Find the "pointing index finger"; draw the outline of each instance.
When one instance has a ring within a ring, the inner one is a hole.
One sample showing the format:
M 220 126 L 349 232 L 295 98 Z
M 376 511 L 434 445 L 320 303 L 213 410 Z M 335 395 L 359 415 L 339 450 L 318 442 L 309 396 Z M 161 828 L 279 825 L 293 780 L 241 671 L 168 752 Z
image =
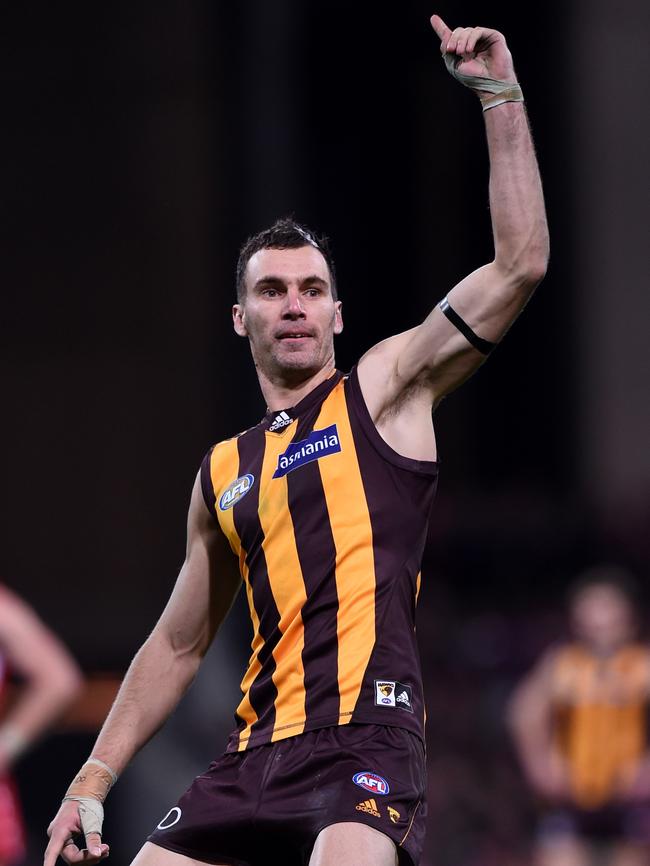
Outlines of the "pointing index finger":
M 68 831 L 63 831 L 52 835 L 47 846 L 44 857 L 43 866 L 55 866 L 58 857 L 61 853 L 69 836 Z
M 451 34 L 451 30 L 445 23 L 439 15 L 435 14 L 432 15 L 430 20 L 432 27 L 443 44 L 446 42 Z

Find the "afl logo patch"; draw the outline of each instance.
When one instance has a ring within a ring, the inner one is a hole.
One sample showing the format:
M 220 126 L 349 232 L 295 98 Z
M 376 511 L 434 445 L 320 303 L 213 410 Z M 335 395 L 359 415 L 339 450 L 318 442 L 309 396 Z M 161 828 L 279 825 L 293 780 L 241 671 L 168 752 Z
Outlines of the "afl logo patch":
M 382 777 L 374 773 L 367 771 L 356 773 L 351 780 L 357 785 L 373 793 L 381 795 L 387 795 L 390 790 L 388 782 Z
M 229 509 L 239 502 L 251 489 L 255 480 L 254 475 L 247 474 L 238 478 L 228 486 L 219 499 L 219 507 L 221 511 L 225 511 Z

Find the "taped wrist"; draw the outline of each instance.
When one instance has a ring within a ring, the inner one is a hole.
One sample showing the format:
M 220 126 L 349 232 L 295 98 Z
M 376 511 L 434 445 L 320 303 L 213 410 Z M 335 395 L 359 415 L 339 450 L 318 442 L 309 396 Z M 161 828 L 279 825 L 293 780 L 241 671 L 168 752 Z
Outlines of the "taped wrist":
M 461 59 L 455 55 L 444 53 L 444 62 L 450 74 L 463 85 L 473 90 L 486 91 L 488 95 L 479 95 L 484 112 L 506 102 L 524 102 L 523 91 L 517 82 L 507 82 L 487 77 L 468 75 L 458 71 L 457 66 Z
M 91 757 L 83 766 L 69 787 L 64 798 L 69 799 L 81 800 L 87 798 L 103 803 L 111 787 L 117 780 L 117 776 L 111 768 L 101 760 Z

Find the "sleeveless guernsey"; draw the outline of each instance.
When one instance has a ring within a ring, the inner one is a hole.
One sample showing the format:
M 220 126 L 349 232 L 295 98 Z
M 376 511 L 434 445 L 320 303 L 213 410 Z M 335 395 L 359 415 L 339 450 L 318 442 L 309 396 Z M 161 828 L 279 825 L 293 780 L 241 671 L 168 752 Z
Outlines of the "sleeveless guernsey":
M 355 722 L 402 727 L 424 739 L 424 703 L 414 621 L 429 515 L 437 483 L 438 463 L 408 459 L 391 450 L 378 433 L 364 402 L 355 367 L 348 377 L 337 371 L 292 408 L 268 414 L 257 426 L 212 448 L 201 465 L 201 481 L 204 498 L 239 561 L 253 627 L 252 654 L 241 686 L 244 696 L 235 714 L 237 725 L 228 742 L 228 752 L 241 750 L 324 727 Z
M 607 658 L 600 658 L 583 645 L 575 642 L 558 649 L 552 673 L 558 724 L 556 737 L 558 745 L 568 764 L 573 795 L 580 806 L 587 809 L 599 808 L 615 796 L 622 786 L 634 778 L 647 749 L 647 725 L 649 662 L 648 647 L 631 643 Z

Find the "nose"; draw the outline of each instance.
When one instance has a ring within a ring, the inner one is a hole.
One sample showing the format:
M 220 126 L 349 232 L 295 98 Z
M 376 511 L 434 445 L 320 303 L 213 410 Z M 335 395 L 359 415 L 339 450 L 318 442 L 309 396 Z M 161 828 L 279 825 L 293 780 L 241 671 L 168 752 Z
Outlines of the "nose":
M 300 292 L 289 289 L 286 294 L 282 314 L 283 318 L 292 320 L 305 317 L 305 313 L 301 301 Z

